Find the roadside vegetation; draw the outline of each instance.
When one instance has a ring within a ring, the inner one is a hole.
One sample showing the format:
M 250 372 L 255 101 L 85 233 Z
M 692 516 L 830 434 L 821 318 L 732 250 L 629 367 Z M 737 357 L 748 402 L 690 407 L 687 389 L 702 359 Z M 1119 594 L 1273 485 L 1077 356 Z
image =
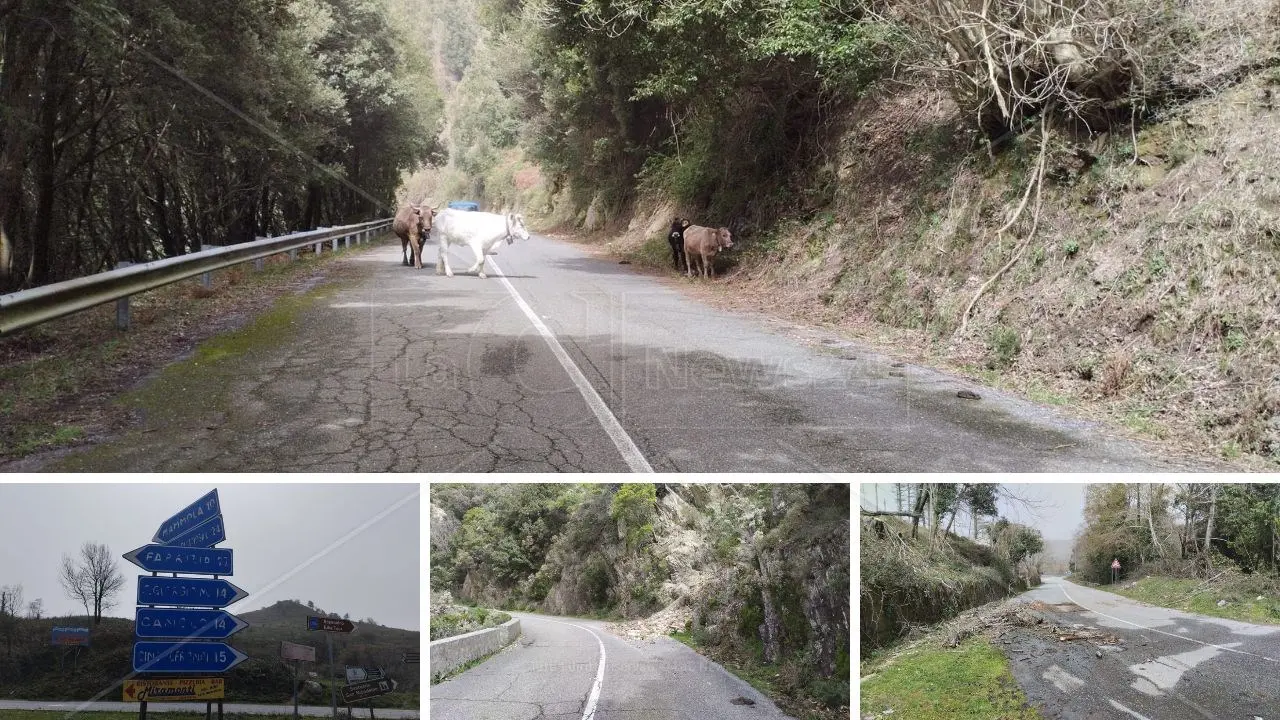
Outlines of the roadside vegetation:
M 1015 681 L 1009 669 L 1009 659 L 986 638 L 980 636 L 967 639 L 956 648 L 921 645 L 871 669 L 864 663 L 860 689 L 861 717 L 865 719 L 909 718 L 916 720 L 1041 720 L 1040 712 L 1028 705 L 1026 697 Z
M 570 0 L 424 0 L 437 25 L 428 44 L 445 107 L 448 165 L 411 176 L 401 192 L 440 201 L 462 195 L 538 217 L 542 225 L 597 244 L 651 272 L 668 272 L 665 230 L 675 215 L 733 229 L 736 248 L 719 261 L 729 271 L 711 293 L 738 308 L 834 326 L 893 353 L 946 368 L 1078 416 L 1103 420 L 1127 435 L 1251 468 L 1280 463 L 1280 395 L 1271 380 L 1278 370 L 1277 253 L 1280 133 L 1274 98 L 1280 79 L 1280 13 L 1271 0 L 1173 6 L 1154 0 L 1059 5 L 1035 0 L 992 0 L 979 31 L 963 2 L 642 2 L 581 3 Z
M 1085 525 L 1077 537 L 1071 561 L 1074 578 L 1098 584 L 1103 589 L 1152 604 L 1197 613 L 1252 622 L 1280 624 L 1280 486 L 1267 484 L 1166 483 L 1162 484 L 1099 484 L 1086 487 Z M 1118 581 L 1113 585 L 1110 566 L 1114 559 L 1121 563 Z
M 1229 573 L 1210 581 L 1202 581 L 1198 579 L 1157 576 L 1144 577 L 1138 580 L 1099 588 L 1150 604 L 1197 614 L 1243 621 L 1258 624 L 1280 624 L 1280 578 Z
M 1044 543 L 1039 531 L 998 517 L 996 501 L 1003 489 L 996 484 L 893 484 L 891 494 L 877 507 L 867 507 L 870 501 L 864 496 L 860 520 L 860 644 L 864 653 L 908 637 L 913 629 L 943 621 L 967 609 L 1005 598 L 1039 584 Z M 971 538 L 952 532 L 957 516 L 964 516 Z
M 461 602 L 562 615 L 605 617 L 619 621 L 613 630 L 637 638 L 681 632 L 681 639 L 748 679 L 769 677 L 770 695 L 781 705 L 803 709 L 816 720 L 847 716 L 849 705 L 849 523 L 848 484 L 712 485 L 626 483 L 622 484 L 432 485 L 431 492 L 432 534 L 431 570 L 433 589 L 447 589 Z
M 860 718 L 909 718 L 922 720 L 967 719 L 1039 720 L 1040 716 L 1028 703 L 1011 675 L 1005 655 L 991 642 L 991 634 L 1011 622 L 1019 623 L 1018 611 L 1002 601 L 1039 584 L 1045 544 L 1039 530 L 999 517 L 999 501 L 1020 502 L 1006 487 L 996 484 L 895 483 L 864 486 L 861 497 L 860 526 Z
M 122 333 L 114 328 L 115 305 L 107 304 L 0 339 L 0 464 L 35 454 L 93 442 L 131 423 L 131 408 L 113 401 L 149 375 L 193 351 L 204 341 L 250 322 L 273 307 L 282 311 L 262 319 L 273 339 L 286 329 L 292 315 L 274 303 L 282 295 L 293 298 L 321 283 L 337 283 L 361 271 L 361 265 L 341 262 L 358 250 L 325 251 L 319 258 L 305 250 L 296 263 L 282 256 L 268 259 L 259 273 L 249 263 L 213 273 L 211 287 L 205 289 L 197 278 L 177 283 L 131 298 L 131 330 Z M 236 341 L 235 337 L 218 341 L 223 347 Z M 255 339 L 241 335 L 241 342 Z
M 503 624 L 511 619 L 510 614 L 476 607 L 455 606 L 451 604 L 451 597 L 447 593 L 433 594 L 431 606 L 430 640 L 436 640 L 460 635 Z

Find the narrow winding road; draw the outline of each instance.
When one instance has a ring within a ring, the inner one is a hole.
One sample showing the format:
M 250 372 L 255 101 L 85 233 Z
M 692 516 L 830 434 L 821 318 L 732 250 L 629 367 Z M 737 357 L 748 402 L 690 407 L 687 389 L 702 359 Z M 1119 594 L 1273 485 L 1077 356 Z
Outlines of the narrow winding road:
M 641 641 L 622 639 L 606 631 L 604 622 L 512 612 L 521 620 L 522 638 L 492 658 L 430 689 L 430 717 L 434 720 L 790 720 L 771 701 L 746 683 L 677 641 L 664 637 Z
M 402 266 L 397 243 L 355 252 L 350 261 L 358 281 L 318 287 L 295 315 L 253 335 L 254 342 L 206 352 L 150 381 L 137 402 L 141 424 L 87 451 L 70 454 L 44 469 L 85 471 L 665 471 L 669 472 L 1070 471 L 1164 470 L 1185 467 L 1091 426 L 985 388 L 979 400 L 956 397 L 970 382 L 897 362 L 829 334 L 711 308 L 680 291 L 684 277 L 657 278 L 587 254 L 572 244 L 536 237 L 501 249 L 488 279 L 462 274 L 449 278 Z
M 1144 604 L 1110 593 L 1081 586 L 1059 577 L 1045 577 L 1044 584 L 1020 597 L 1034 603 L 1057 623 L 1060 636 L 1092 628 L 1109 637 L 1087 641 L 1061 641 L 1044 632 L 1031 630 L 1005 634 L 1002 647 L 1009 656 L 1014 676 L 1047 720 L 1280 720 L 1280 626 L 1266 626 L 1185 613 Z

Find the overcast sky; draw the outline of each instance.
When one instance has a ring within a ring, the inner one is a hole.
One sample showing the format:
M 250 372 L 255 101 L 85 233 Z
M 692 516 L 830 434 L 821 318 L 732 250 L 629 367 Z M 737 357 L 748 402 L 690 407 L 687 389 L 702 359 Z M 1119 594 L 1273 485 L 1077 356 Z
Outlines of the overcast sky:
M 1027 500 L 1026 504 L 1014 501 L 1002 495 L 998 504 L 1001 516 L 1013 521 L 1039 529 L 1044 538 L 1050 540 L 1068 540 L 1073 538 L 1083 521 L 1084 495 L 1084 483 L 1009 483 L 1000 485 L 1012 495 Z M 896 509 L 896 493 L 892 483 L 863 483 L 860 494 L 863 508 L 872 509 L 879 500 L 879 509 Z M 952 532 L 968 534 L 968 519 L 962 511 Z
M 22 584 L 26 601 L 43 598 L 46 616 L 84 614 L 82 606 L 66 597 L 57 580 L 62 554 L 77 556 L 83 542 L 107 543 L 127 582 L 109 615 L 132 618 L 136 601 L 136 577 L 145 572 L 120 556 L 150 542 L 160 523 L 217 487 L 228 540 L 218 546 L 234 550 L 234 574 L 229 580 L 250 594 L 229 608 L 230 613 L 249 612 L 286 599 L 309 600 L 328 612 L 349 613 L 353 621 L 371 617 L 384 626 L 420 630 L 420 486 L 416 484 L 335 484 L 208 482 L 155 484 L 102 483 L 92 484 L 0 484 L 0 585 Z

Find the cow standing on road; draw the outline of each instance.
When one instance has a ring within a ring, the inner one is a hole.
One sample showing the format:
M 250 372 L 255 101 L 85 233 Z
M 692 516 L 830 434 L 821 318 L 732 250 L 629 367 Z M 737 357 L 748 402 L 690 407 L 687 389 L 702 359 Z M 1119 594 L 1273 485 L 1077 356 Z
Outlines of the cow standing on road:
M 688 277 L 694 277 L 694 258 L 701 258 L 701 273 L 702 277 L 714 277 L 714 270 L 713 263 L 714 257 L 719 250 L 733 247 L 731 233 L 727 227 L 713 228 L 691 225 L 684 229 L 683 238 L 683 247 Z
M 469 246 L 477 260 L 466 272 L 477 272 L 479 278 L 487 278 L 484 269 L 486 255 L 497 253 L 495 249 L 504 239 L 509 245 L 516 240 L 527 240 L 530 235 L 524 224 L 523 216 L 519 214 L 503 214 L 447 209 L 439 213 L 435 226 L 435 230 L 439 245 L 439 252 L 436 273 L 452 277 L 453 273 L 448 260 L 448 245 Z
M 410 265 L 409 249 L 412 248 L 413 265 L 418 269 L 422 269 L 422 249 L 430 235 L 436 210 L 426 206 L 411 203 L 400 208 L 393 221 L 392 230 L 402 240 L 402 264 L 406 266 Z

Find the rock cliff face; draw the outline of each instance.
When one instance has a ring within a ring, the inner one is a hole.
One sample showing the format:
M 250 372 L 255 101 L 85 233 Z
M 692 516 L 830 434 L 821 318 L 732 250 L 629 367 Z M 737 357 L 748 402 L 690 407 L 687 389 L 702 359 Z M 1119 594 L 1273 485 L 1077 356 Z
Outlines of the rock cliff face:
M 692 633 L 698 641 L 773 664 L 785 661 L 801 682 L 810 677 L 847 677 L 849 665 L 849 486 L 844 484 L 659 484 L 606 485 L 536 485 L 432 486 L 432 576 L 437 590 L 449 589 L 462 599 L 496 606 L 564 614 L 603 614 L 623 617 L 616 630 L 635 637 L 679 631 Z

